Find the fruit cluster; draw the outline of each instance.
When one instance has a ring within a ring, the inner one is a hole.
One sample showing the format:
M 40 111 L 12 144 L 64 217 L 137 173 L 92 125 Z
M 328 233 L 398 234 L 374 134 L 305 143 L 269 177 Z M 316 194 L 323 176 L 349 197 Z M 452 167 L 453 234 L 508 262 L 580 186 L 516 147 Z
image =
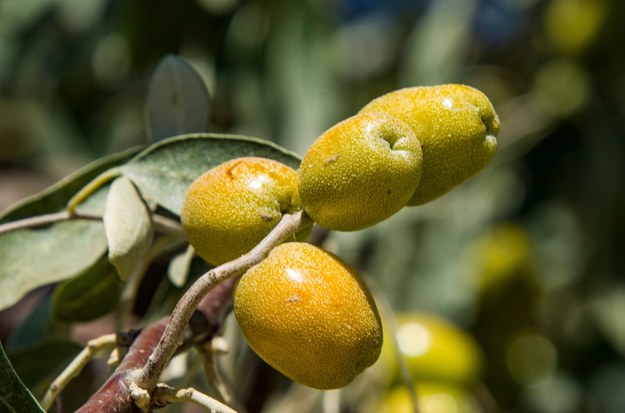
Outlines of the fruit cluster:
M 328 129 L 314 142 L 305 155 L 298 171 L 273 160 L 251 157 L 235 159 L 210 170 L 192 183 L 184 200 L 181 217 L 183 227 L 189 241 L 199 256 L 214 265 L 220 265 L 247 253 L 273 229 L 283 215 L 303 209 L 316 223 L 333 230 L 354 231 L 372 226 L 390 217 L 405 206 L 416 206 L 436 199 L 481 170 L 494 157 L 499 120 L 488 98 L 478 90 L 461 84 L 401 89 L 382 96 L 369 103 L 357 114 Z M 308 236 L 305 228 L 286 243 L 274 249 L 264 261 L 248 270 L 237 283 L 234 294 L 234 312 L 243 333 L 251 347 L 258 355 L 289 378 L 315 388 L 335 388 L 344 386 L 378 358 L 382 345 L 382 327 L 375 304 L 367 288 L 358 275 L 337 257 L 309 244 L 299 242 Z

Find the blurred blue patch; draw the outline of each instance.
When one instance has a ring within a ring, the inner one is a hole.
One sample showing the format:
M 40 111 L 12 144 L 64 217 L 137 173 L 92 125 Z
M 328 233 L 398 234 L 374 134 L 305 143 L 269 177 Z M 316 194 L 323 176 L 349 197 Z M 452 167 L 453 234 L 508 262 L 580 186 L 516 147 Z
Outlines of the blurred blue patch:
M 431 0 L 342 0 L 338 6 L 339 17 L 344 21 L 359 17 L 368 13 L 385 13 L 412 18 L 416 16 Z
M 498 49 L 506 46 L 515 40 L 519 38 L 524 31 L 527 18 L 527 11 L 520 6 L 518 1 L 486 0 L 482 0 L 478 6 L 473 21 L 473 29 L 477 40 L 485 46 Z

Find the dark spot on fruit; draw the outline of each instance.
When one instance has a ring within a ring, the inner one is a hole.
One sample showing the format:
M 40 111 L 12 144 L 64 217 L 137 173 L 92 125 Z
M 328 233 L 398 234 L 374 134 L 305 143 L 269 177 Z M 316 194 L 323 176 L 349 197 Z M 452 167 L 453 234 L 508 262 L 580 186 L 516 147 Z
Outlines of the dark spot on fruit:
M 243 161 L 238 161 L 236 162 L 228 168 L 227 168 L 225 172 L 229 179 L 234 180 L 234 169 Z
M 270 215 L 263 213 L 261 213 L 259 214 L 262 219 L 269 222 L 273 220 L 273 217 Z

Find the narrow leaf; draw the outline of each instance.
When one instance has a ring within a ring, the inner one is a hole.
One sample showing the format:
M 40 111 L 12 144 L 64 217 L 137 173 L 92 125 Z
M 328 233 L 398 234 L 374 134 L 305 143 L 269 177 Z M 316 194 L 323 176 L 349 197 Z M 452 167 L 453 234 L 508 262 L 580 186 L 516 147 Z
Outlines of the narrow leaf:
M 3 383 L 0 387 L 0 411 L 9 413 L 16 412 L 44 412 L 27 388 L 24 385 L 13 368 L 1 345 L 0 346 L 0 383 Z
M 148 91 L 146 117 L 148 130 L 154 143 L 173 136 L 189 133 L 206 131 L 208 123 L 210 110 L 210 98 L 209 93 L 202 79 L 189 63 L 181 58 L 172 55 L 168 55 L 160 61 L 152 77 Z
M 102 222 L 76 221 L 59 222 L 49 227 L 40 229 L 15 231 L 0 236 L 0 309 L 6 308 L 16 302 L 25 294 L 33 289 L 43 285 L 63 280 L 73 276 L 95 263 L 106 252 L 106 239 Z
M 126 279 L 136 267 L 150 247 L 153 235 L 153 230 L 150 212 L 132 182 L 125 176 L 116 179 L 111 186 L 107 199 L 103 218 L 109 250 L 108 257 L 110 262 L 115 266 L 121 279 Z
M 118 303 L 121 290 L 121 284 L 115 268 L 107 260 L 103 259 L 77 276 L 65 281 L 56 287 L 52 300 L 52 314 L 55 319 L 70 322 L 80 322 L 92 320 L 108 313 L 114 309 Z
M 298 156 L 268 141 L 244 136 L 211 134 L 192 134 L 164 140 L 151 146 L 126 164 L 121 167 L 122 172 L 132 180 L 137 186 L 146 200 L 151 200 L 173 213 L 179 215 L 183 199 L 187 189 L 193 180 L 206 171 L 222 163 L 235 158 L 247 156 L 255 156 L 273 159 L 286 164 L 294 168 L 298 168 L 300 160 Z

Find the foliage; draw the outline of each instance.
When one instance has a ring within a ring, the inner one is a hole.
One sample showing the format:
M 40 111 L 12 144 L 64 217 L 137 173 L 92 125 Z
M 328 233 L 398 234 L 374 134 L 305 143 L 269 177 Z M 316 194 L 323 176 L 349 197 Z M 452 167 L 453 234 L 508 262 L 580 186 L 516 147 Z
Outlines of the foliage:
M 75 209 L 80 214 L 103 215 L 113 178 L 129 178 L 148 210 L 175 220 L 186 186 L 205 168 L 236 155 L 269 154 L 296 168 L 299 159 L 274 144 L 302 153 L 331 124 L 352 114 L 374 97 L 398 87 L 451 82 L 466 83 L 487 92 L 502 119 L 499 150 L 490 169 L 434 203 L 400 213 L 376 227 L 356 233 L 336 233 L 328 239 L 327 246 L 360 271 L 395 311 L 427 311 L 448 317 L 474 335 L 487 356 L 483 381 L 499 408 L 524 412 L 619 411 L 623 404 L 619 388 L 625 381 L 623 327 L 619 314 L 624 301 L 622 253 L 625 200 L 621 187 L 624 174 L 623 117 L 623 3 L 609 0 L 491 1 L 358 1 L 320 2 L 199 0 L 166 5 L 147 1 L 0 2 L 0 202 L 2 223 L 64 210 L 73 195 L 100 176 L 109 179 Z M 0 338 L 12 363 L 17 356 L 10 344 L 29 336 L 33 348 L 55 339 L 80 342 L 109 331 L 113 313 L 124 307 L 135 325 L 143 325 L 169 313 L 188 283 L 206 270 L 205 264 L 180 257 L 184 249 L 176 235 L 164 240 L 159 230 L 146 256 L 149 260 L 131 301 L 87 299 L 120 288 L 107 263 L 107 232 L 101 223 L 82 219 L 0 236 Z M 232 351 L 221 364 L 253 411 L 321 410 L 316 402 L 307 403 L 296 386 L 285 392 L 284 382 L 239 347 L 238 335 L 229 328 Z M 207 386 L 195 373 L 198 363 L 192 356 L 183 373 L 172 371 L 174 382 Z M 173 99 L 155 99 L 161 84 L 172 88 L 157 97 L 185 96 L 185 113 L 194 117 L 189 123 L 169 106 Z M 341 404 L 354 406 L 364 393 L 357 383 L 341 393 Z M 169 54 L 181 55 L 193 68 L 172 58 L 158 66 L 159 59 Z M 10 205 L 60 179 L 59 183 L 17 204 Z M 241 134 L 269 138 L 273 143 L 237 137 Z M 532 371 L 509 367 L 527 359 Z M 196 87 L 198 77 L 209 86 L 210 95 Z M 180 275 L 175 286 L 166 276 L 168 270 Z M 184 123 L 166 131 L 159 120 L 169 127 L 176 118 Z M 102 284 L 87 281 L 101 276 Z
M 22 411 L 25 412 L 43 412 L 35 400 L 26 387 L 22 384 L 6 356 L 4 351 L 0 346 L 0 380 L 3 384 L 0 397 L 0 404 L 3 408 L 3 411 L 12 412 Z

